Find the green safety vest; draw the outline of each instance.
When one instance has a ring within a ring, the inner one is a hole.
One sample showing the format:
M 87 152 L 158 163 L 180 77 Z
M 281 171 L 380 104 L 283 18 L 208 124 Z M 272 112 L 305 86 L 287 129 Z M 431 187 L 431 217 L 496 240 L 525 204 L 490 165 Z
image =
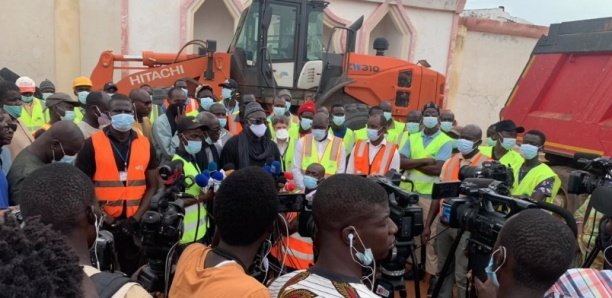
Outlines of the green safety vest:
M 417 133 L 410 135 L 410 151 L 411 159 L 434 158 L 440 150 L 446 143 L 451 141 L 451 138 L 442 132 L 437 135 L 426 147 L 424 147 L 422 133 Z M 408 179 L 414 183 L 414 192 L 416 192 L 423 197 L 431 197 L 433 186 L 435 182 L 439 181 L 439 176 L 431 176 L 423 173 L 416 169 L 412 169 L 408 171 Z M 400 187 L 404 189 L 410 190 L 411 184 L 405 182 L 400 184 Z
M 151 123 L 151 126 L 159 116 L 159 112 L 160 108 L 158 105 L 153 104 L 153 106 L 149 116 L 149 119 Z
M 514 172 L 514 177 L 515 183 L 513 187 L 511 192 L 513 196 L 525 196 L 530 197 L 537 186 L 543 181 L 552 177 L 554 178 L 553 188 L 551 196 L 546 198 L 546 203 L 553 203 L 556 196 L 561 185 L 561 182 L 558 176 L 548 165 L 542 163 L 537 166 L 531 169 L 523 178 L 519 184 L 519 175 L 520 169 Z
M 391 142 L 393 140 L 397 140 L 400 135 L 404 132 L 405 128 L 405 123 L 400 122 L 395 120 L 393 120 L 394 124 L 394 126 L 392 129 L 388 129 L 387 132 L 387 142 Z
M 73 122 L 76 124 L 80 123 L 82 120 L 84 116 L 84 110 L 80 108 L 76 107 L 74 109 L 75 114 L 75 118 Z
M 47 123 L 48 119 L 48 110 L 43 108 L 42 101 L 37 98 L 33 98 L 32 105 L 32 114 L 30 115 L 27 111 L 24 104 L 22 107 L 22 111 L 20 119 L 24 123 L 31 134 L 35 132 Z
M 185 213 L 183 221 L 183 234 L 180 243 L 182 244 L 194 242 L 202 238 L 206 233 L 208 224 L 207 223 L 207 211 L 204 204 L 195 204 L 185 208 Z M 186 177 L 189 176 L 194 177 L 200 173 L 197 167 L 192 163 L 185 160 L 176 153 L 171 160 L 181 160 L 183 163 L 183 170 Z M 197 198 L 202 192 L 200 187 L 193 181 L 189 182 L 193 184 L 185 190 L 185 192 Z M 199 207 L 199 228 L 198 225 L 198 205 Z M 196 238 L 196 228 L 198 234 Z
M 314 163 L 320 163 L 324 168 L 326 177 L 336 174 L 339 165 L 340 159 L 342 153 L 341 148 L 343 145 L 343 139 L 333 136 L 329 142 L 321 159 L 319 161 L 318 154 L 317 145 L 313 138 L 312 134 L 308 134 L 303 138 L 302 159 L 301 169 L 303 174 L 306 171 L 307 167 Z
M 295 138 L 291 136 L 290 135 L 288 145 L 285 152 L 281 152 L 281 156 L 283 168 L 283 171 L 291 171 L 293 167 L 293 159 L 295 151 L 295 146 L 297 142 L 298 138 Z
M 514 175 L 517 176 L 520 169 L 525 159 L 519 153 L 514 150 L 508 150 L 506 154 L 502 158 L 498 159 L 501 164 L 507 167 L 511 167 Z M 493 146 L 480 146 L 479 149 L 484 155 L 490 158 L 493 158 Z M 516 178 L 514 183 L 515 187 L 517 183 L 517 179 Z
M 299 139 L 299 119 L 297 123 L 296 120 L 294 120 L 298 118 L 292 115 L 288 129 L 289 133 L 289 137 L 292 138 Z M 275 134 L 275 132 L 272 121 L 272 116 L 268 116 L 268 130 L 270 131 L 271 139 L 274 140 L 276 139 Z
M 407 142 L 408 138 L 409 140 L 410 135 L 408 131 L 404 131 L 399 135 L 399 139 L 396 138 L 398 137 L 391 139 L 392 138 L 388 138 L 388 142 L 393 143 L 398 145 L 398 150 L 401 150 Z M 419 134 L 421 133 L 419 132 L 418 132 Z
M 355 132 L 349 128 L 346 128 L 346 132 L 343 139 L 345 148 L 345 155 L 349 155 L 352 151 L 353 147 L 355 143 Z M 329 135 L 335 135 L 331 127 L 330 127 L 328 131 Z

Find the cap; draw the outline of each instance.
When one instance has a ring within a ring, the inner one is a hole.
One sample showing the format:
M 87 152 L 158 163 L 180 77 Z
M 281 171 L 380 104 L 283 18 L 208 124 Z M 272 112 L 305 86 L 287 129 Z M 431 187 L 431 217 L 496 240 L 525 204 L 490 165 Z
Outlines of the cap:
M 56 92 L 47 98 L 45 104 L 47 107 L 51 107 L 61 102 L 65 102 L 76 105 L 80 102 L 76 99 L 72 98 L 69 94 L 61 92 Z
M 195 91 L 195 95 L 197 96 L 199 92 L 203 89 L 207 89 L 211 91 L 212 92 L 214 92 L 213 88 L 211 88 L 213 87 L 207 84 L 203 84 L 196 87 Z
M 49 89 L 51 89 L 55 90 L 55 86 L 50 80 L 46 79 L 40 83 L 39 87 L 41 90 L 42 91 Z
M 499 122 L 498 122 L 495 127 L 496 132 L 511 132 L 522 133 L 526 130 L 522 127 L 517 127 L 515 123 L 511 120 L 503 120 Z
M 35 92 L 36 85 L 35 84 L 34 79 L 33 81 L 30 77 L 22 76 L 17 79 L 15 83 L 19 88 L 20 89 L 20 93 Z
M 92 82 L 88 77 L 82 76 L 78 76 L 80 77 L 76 77 L 73 81 L 73 88 L 74 88 L 78 86 L 93 86 Z
M 264 112 L 264 111 L 260 104 L 256 102 L 248 102 L 245 108 L 245 112 L 244 114 L 245 118 L 248 118 L 248 116 L 256 112 Z
M 316 108 L 314 102 L 310 100 L 309 100 L 300 105 L 300 106 L 298 110 L 298 115 L 300 115 L 305 112 L 310 112 L 314 114 L 316 113 Z
M 428 109 L 435 109 L 438 114 L 440 113 L 440 110 L 438 106 L 433 102 L 429 102 L 423 107 L 422 112 L 423 113 Z
M 177 130 L 178 132 L 182 132 L 188 130 L 199 129 L 197 128 L 204 129 L 205 125 L 192 116 L 184 116 L 180 118 L 179 118 L 176 125 L 177 125 Z
M 113 89 L 114 88 L 116 93 L 118 89 L 116 84 L 112 82 L 108 82 L 104 84 L 103 90 L 108 91 L 109 89 Z
M 219 84 L 219 86 L 224 87 L 231 89 L 238 89 L 238 83 L 233 79 L 227 79 L 229 80 L 225 80 L 223 83 Z
M 288 99 L 292 99 L 292 97 L 291 92 L 287 89 L 283 89 L 279 91 L 278 90 L 277 96 L 280 97 L 287 96 L 290 98 Z

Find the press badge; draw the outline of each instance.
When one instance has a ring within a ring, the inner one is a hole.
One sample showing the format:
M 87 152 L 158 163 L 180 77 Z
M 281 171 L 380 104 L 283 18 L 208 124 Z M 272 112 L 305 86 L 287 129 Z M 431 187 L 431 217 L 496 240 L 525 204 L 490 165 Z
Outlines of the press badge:
M 120 171 L 119 174 L 119 178 L 121 182 L 123 182 L 127 181 L 127 172 L 125 171 Z

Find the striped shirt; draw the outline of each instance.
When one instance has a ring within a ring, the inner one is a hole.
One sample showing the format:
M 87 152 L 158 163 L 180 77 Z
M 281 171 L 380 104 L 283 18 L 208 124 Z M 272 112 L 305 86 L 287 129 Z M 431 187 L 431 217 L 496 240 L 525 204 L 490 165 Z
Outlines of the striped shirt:
M 586 268 L 588 269 L 571 269 L 564 273 L 560 278 L 548 291 L 544 297 L 549 298 L 574 297 L 612 297 L 612 270 L 599 270 Z
M 312 269 L 295 271 L 277 278 L 269 287 L 270 294 L 272 298 L 280 297 L 278 298 L 323 297 L 335 298 L 356 297 L 379 297 L 368 289 L 359 279 L 347 277 L 342 277 L 328 273 L 325 273 Z

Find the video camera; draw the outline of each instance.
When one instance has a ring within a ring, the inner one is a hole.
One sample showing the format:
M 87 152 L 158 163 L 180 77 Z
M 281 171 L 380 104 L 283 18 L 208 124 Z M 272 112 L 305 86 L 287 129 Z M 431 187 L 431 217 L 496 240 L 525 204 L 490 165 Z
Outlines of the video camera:
M 510 190 L 514 182 L 514 175 L 511 168 L 506 167 L 497 161 L 487 161 L 482 163 L 481 167 L 476 167 L 464 166 L 460 168 L 459 175 L 459 180 L 463 181 L 469 178 L 482 178 L 495 180 L 499 182 L 495 191 L 501 194 L 508 195 L 510 194 Z

